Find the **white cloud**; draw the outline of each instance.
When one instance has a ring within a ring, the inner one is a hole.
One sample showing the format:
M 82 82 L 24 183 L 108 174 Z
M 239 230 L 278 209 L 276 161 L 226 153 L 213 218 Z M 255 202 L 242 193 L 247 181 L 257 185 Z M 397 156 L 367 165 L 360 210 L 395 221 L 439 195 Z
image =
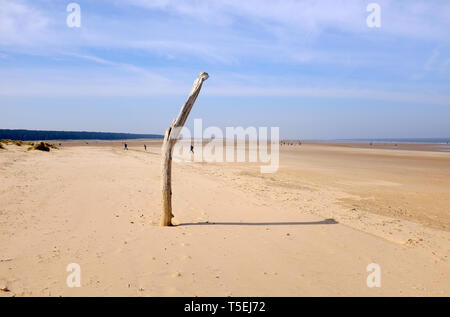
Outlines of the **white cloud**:
M 27 46 L 46 39 L 47 35 L 45 33 L 50 23 L 48 17 L 39 8 L 31 6 L 29 4 L 19 0 L 15 1 L 7 0 L 0 0 L 0 45 L 23 45 Z

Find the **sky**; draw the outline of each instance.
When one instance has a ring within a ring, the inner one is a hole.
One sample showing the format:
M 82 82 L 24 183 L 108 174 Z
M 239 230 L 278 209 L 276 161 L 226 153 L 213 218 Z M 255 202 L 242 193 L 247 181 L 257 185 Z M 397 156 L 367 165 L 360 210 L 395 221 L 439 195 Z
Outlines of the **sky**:
M 376 1 L 353 0 L 204 0 L 81 0 L 75 1 L 53 0 L 0 0 L 0 128 L 145 133 L 164 133 L 185 101 L 194 80 L 200 72 L 208 72 L 210 77 L 204 84 L 187 124 L 191 127 L 194 118 L 203 118 L 203 126 L 279 127 L 281 138 L 310 139 L 450 137 L 450 0 L 380 0 Z M 80 27 L 69 27 L 67 7 L 72 1 L 80 6 Z M 375 1 L 380 9 L 380 27 L 369 27 L 367 5 Z

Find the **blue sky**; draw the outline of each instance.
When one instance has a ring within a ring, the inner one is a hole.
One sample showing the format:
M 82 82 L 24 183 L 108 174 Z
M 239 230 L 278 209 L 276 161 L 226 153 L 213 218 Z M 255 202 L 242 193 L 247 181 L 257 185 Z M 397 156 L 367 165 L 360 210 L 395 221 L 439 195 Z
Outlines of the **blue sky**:
M 195 77 L 203 70 L 211 74 L 192 112 L 188 125 L 195 118 L 203 118 L 205 126 L 279 126 L 281 137 L 309 139 L 407 137 L 450 137 L 450 2 L 423 0 L 360 1 L 328 0 L 316 1 L 270 0 L 177 1 L 173 0 L 75 0 L 81 6 L 81 28 L 69 28 L 66 23 L 68 0 L 0 0 L 0 128 L 106 131 L 144 133 L 162 133 L 176 116 L 188 93 Z M 377 2 L 381 8 L 381 28 L 368 28 L 366 7 L 371 2 Z

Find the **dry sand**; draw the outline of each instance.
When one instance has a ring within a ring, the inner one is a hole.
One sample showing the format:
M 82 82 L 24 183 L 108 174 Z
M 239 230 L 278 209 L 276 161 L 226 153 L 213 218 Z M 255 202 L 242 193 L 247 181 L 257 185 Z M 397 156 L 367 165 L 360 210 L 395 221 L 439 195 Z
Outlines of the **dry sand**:
M 137 140 L 129 143 L 130 151 L 123 151 L 121 142 L 64 142 L 61 149 L 45 153 L 11 145 L 0 151 L 0 287 L 0 296 L 305 296 L 315 295 L 336 296 L 378 296 L 383 295 L 450 296 L 450 153 L 423 151 L 306 144 L 281 147 L 280 170 L 274 174 L 259 174 L 259 164 L 241 163 L 174 163 L 173 173 L 174 211 L 179 227 L 158 227 L 160 208 L 160 142 Z M 66 267 L 70 262 L 81 265 L 81 288 L 68 288 Z M 366 284 L 368 263 L 378 263 L 381 268 L 381 288 L 369 288 Z M 143 151 L 143 143 L 148 144 L 148 152 Z

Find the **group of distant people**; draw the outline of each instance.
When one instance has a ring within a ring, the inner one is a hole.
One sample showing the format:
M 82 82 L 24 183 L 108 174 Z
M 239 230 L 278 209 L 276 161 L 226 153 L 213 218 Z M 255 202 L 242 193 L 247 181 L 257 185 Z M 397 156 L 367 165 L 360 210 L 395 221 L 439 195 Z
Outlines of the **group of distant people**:
M 280 141 L 280 145 L 287 145 L 289 146 L 300 145 L 303 143 L 299 141 L 294 142 L 282 141 Z
M 127 143 L 124 143 L 124 150 L 128 150 L 128 146 Z M 144 150 L 147 151 L 147 147 L 145 143 L 144 146 Z
M 190 147 L 190 152 L 194 153 L 194 148 L 192 144 Z M 124 150 L 128 150 L 128 146 L 127 143 L 124 143 Z M 147 147 L 145 143 L 144 146 L 144 150 L 147 151 Z
M 124 150 L 128 150 L 128 146 L 127 143 L 124 143 Z M 144 150 L 147 151 L 147 147 L 145 143 L 144 146 Z

